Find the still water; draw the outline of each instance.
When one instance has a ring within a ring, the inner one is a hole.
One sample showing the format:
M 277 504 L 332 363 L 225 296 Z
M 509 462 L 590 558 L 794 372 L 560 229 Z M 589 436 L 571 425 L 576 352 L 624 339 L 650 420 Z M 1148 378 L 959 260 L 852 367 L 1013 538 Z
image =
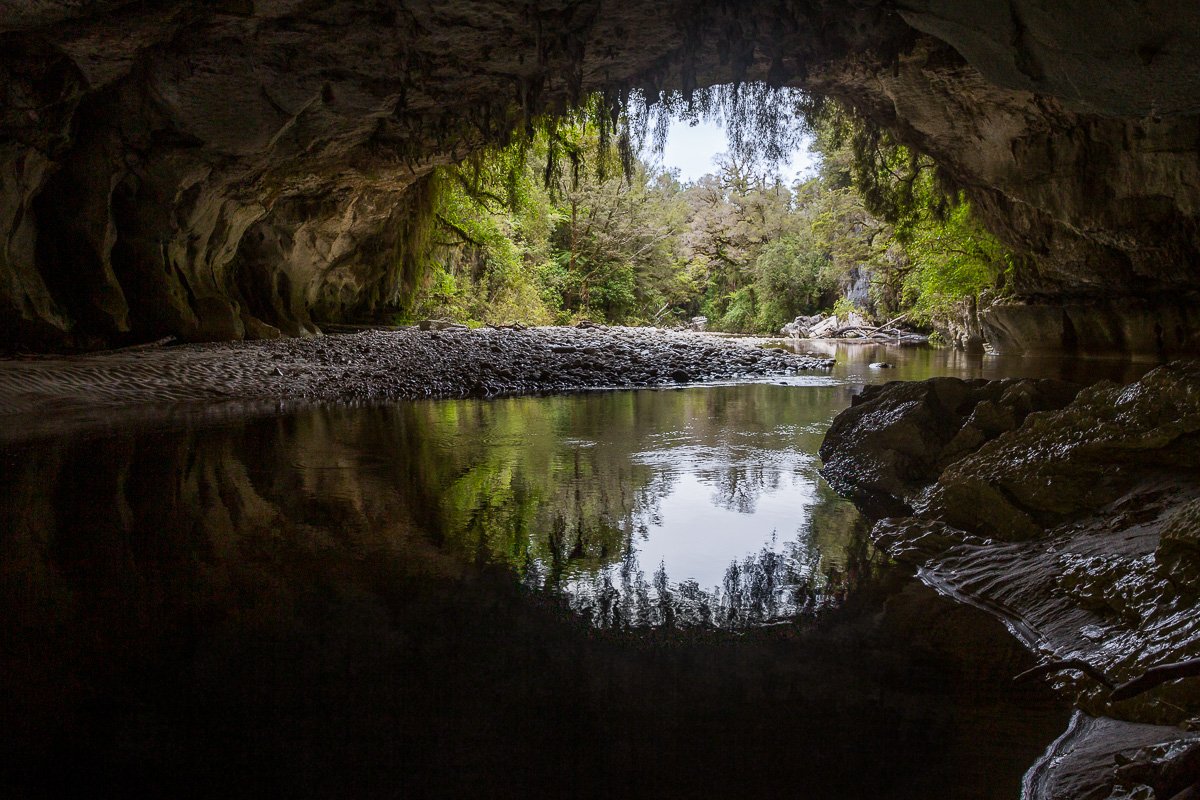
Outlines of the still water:
M 1014 685 L 1009 678 L 1032 663 L 995 622 L 935 596 L 870 549 L 865 521 L 820 480 L 815 453 L 829 422 L 864 382 L 935 375 L 1131 377 L 1151 366 L 1117 362 L 1001 361 L 942 350 L 841 349 L 835 370 L 768 383 L 485 401 L 440 401 L 371 407 L 150 409 L 84 424 L 8 426 L 0 440 L 0 743 L 0 790 L 6 796 L 718 797 L 768 791 L 803 797 L 1016 797 L 1022 772 L 1061 729 L 1068 713 L 1038 687 Z

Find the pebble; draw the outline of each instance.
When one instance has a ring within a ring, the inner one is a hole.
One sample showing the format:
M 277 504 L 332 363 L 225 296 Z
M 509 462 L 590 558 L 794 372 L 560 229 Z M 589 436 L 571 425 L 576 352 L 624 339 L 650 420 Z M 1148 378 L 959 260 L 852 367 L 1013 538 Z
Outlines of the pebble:
M 0 414 L 32 411 L 47 402 L 76 406 L 217 398 L 341 401 L 511 395 L 596 389 L 671 386 L 703 380 L 725 380 L 777 376 L 832 367 L 832 359 L 797 355 L 690 331 L 596 326 L 514 329 L 373 330 L 317 337 L 170 346 L 63 358 L 0 361 Z

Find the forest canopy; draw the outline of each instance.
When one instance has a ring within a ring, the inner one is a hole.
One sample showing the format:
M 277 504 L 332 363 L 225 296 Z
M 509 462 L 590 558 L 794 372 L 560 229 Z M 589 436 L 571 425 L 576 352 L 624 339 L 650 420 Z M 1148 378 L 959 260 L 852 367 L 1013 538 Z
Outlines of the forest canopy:
M 565 118 L 534 126 L 505 147 L 487 150 L 462 163 L 440 168 L 432 180 L 430 225 L 414 293 L 399 322 L 434 316 L 472 324 L 520 322 L 527 324 L 571 323 L 582 319 L 615 324 L 673 324 L 702 314 L 719 331 L 772 333 L 797 316 L 854 309 L 881 322 L 904 314 L 915 324 L 936 328 L 955 315 L 962 305 L 1002 286 L 1014 257 L 977 222 L 964 195 L 942 185 L 932 160 L 906 149 L 881 130 L 829 102 L 816 103 L 799 92 L 752 85 L 709 89 L 686 102 L 678 95 L 659 98 L 657 104 L 627 103 L 621 116 L 599 95 Z M 688 183 L 655 164 L 670 117 L 717 117 L 728 130 L 730 150 L 716 157 L 714 171 Z M 779 177 L 777 163 L 806 143 L 816 160 L 815 171 L 788 185 Z

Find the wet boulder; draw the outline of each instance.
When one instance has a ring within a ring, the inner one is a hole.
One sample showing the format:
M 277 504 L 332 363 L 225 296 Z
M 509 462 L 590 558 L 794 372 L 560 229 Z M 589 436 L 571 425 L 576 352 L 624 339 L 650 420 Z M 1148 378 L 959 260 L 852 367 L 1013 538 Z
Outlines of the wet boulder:
M 907 514 L 949 464 L 973 452 L 997 436 L 1016 427 L 1030 412 L 1064 407 L 1080 389 L 1076 385 L 1054 380 L 965 381 L 953 378 L 936 378 L 919 382 L 896 382 L 866 387 L 834 421 L 819 451 L 825 463 L 823 474 L 834 488 L 880 514 Z
M 1049 413 L 1028 413 L 1018 427 L 991 440 L 948 465 L 928 497 L 923 511 L 966 530 L 1009 540 L 1032 538 L 1049 528 L 1083 516 L 1118 500 L 1141 484 L 1159 479 L 1173 482 L 1200 469 L 1200 362 L 1175 362 L 1151 371 L 1141 380 L 1123 388 L 1106 381 L 1082 391 L 1070 405 Z M 1042 398 L 1011 386 L 1000 402 L 1019 416 L 1023 409 L 1041 410 Z
M 1178 507 L 1163 526 L 1160 542 L 1155 555 L 1160 569 L 1171 582 L 1183 590 L 1200 591 L 1200 499 L 1195 499 Z

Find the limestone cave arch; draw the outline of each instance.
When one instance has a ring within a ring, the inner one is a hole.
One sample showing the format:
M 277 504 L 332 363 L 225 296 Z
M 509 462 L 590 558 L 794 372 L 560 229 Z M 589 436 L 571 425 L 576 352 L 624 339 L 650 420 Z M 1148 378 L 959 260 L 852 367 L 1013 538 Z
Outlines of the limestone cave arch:
M 532 115 L 559 112 L 595 90 L 617 98 L 636 88 L 647 95 L 750 80 L 795 87 L 842 102 L 930 157 L 969 195 L 989 226 L 1030 261 L 1016 277 L 1012 301 L 984 313 L 982 323 L 995 343 L 1014 349 L 1060 346 L 1069 327 L 1076 345 L 1176 352 L 1197 349 L 1200 318 L 1200 85 L 1200 5 L 1180 0 L 1101 5 L 1087 0 L 852 0 L 538 0 L 526 3 L 486 0 L 9 0 L 0 11 L 0 329 L 9 348 L 83 348 L 170 335 L 195 340 L 306 334 L 325 322 L 367 316 L 409 290 L 403 263 L 419 232 L 412 223 L 430 171 L 504 137 Z

